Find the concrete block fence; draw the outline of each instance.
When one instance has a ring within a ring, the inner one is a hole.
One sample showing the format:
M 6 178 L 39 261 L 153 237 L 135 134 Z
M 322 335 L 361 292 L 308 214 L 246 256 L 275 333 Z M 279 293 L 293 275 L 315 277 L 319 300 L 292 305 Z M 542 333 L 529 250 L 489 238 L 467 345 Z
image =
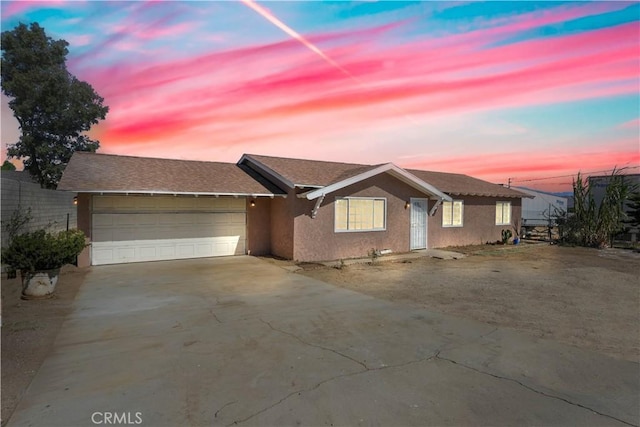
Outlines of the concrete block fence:
M 73 201 L 76 194 L 62 191 L 42 189 L 39 184 L 32 182 L 27 172 L 2 171 L 1 180 L 1 217 L 3 221 L 10 219 L 14 211 L 20 207 L 24 210 L 31 208 L 32 221 L 25 227 L 25 231 L 31 231 L 45 227 L 51 231 L 67 230 L 67 217 L 69 228 L 77 228 L 77 209 Z M 3 228 L 1 238 L 3 248 L 8 243 L 8 236 Z

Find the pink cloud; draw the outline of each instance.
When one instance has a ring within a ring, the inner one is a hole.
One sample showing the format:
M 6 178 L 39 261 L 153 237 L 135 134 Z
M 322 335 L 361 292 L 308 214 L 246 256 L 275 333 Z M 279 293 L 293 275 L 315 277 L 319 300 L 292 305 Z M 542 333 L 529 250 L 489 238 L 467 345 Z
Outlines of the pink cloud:
M 194 30 L 194 23 L 187 22 L 166 26 L 151 25 L 150 27 L 142 29 L 134 34 L 136 37 L 147 40 L 160 38 L 173 37 L 187 33 Z
M 637 131 L 640 127 L 640 118 L 637 118 L 623 123 L 618 126 L 618 128 L 623 129 L 628 129 L 635 130 Z
M 87 35 L 69 39 L 75 46 L 91 43 L 91 49 L 72 58 L 69 65 L 72 72 L 93 85 L 111 107 L 107 119 L 90 132 L 100 138 L 104 151 L 145 155 L 173 156 L 176 150 L 193 152 L 195 156 L 228 154 L 246 147 L 265 147 L 281 155 L 291 155 L 291 147 L 306 147 L 317 152 L 350 143 L 355 151 L 364 151 L 367 141 L 385 131 L 387 140 L 416 137 L 427 128 L 424 123 L 435 117 L 461 117 L 465 114 L 638 93 L 638 22 L 562 36 L 503 43 L 523 31 L 625 8 L 629 3 L 616 2 L 572 3 L 526 14 L 473 23 L 476 29 L 461 34 L 436 37 L 426 36 L 399 43 L 391 31 L 422 25 L 417 21 L 403 21 L 360 30 L 303 35 L 340 67 L 335 67 L 295 39 L 187 56 L 187 51 L 163 53 L 159 39 L 190 35 L 198 21 L 183 22 L 181 4 L 151 1 L 128 3 L 126 18 L 114 25 L 112 19 L 97 23 L 104 38 L 91 41 Z M 466 172 L 498 179 L 518 173 L 559 172 L 582 163 L 599 168 L 599 155 L 603 162 L 629 158 L 637 162 L 628 144 L 605 153 L 560 151 L 557 155 L 535 156 L 522 165 L 522 152 L 497 156 L 441 159 L 448 171 L 463 166 Z M 3 2 L 3 13 L 21 14 L 37 2 Z M 620 125 L 620 129 L 638 130 L 639 118 Z M 213 42 L 219 42 L 221 34 L 209 33 Z M 233 34 L 224 34 L 223 39 L 233 39 Z M 510 130 L 521 136 L 522 128 Z M 496 168 L 482 164 L 505 164 Z M 370 162 L 378 161 L 372 153 Z
M 409 168 L 463 173 L 494 182 L 506 182 L 510 176 L 516 185 L 524 186 L 533 179 L 554 176 L 562 176 L 562 179 L 552 180 L 542 183 L 546 185 L 561 182 L 566 184 L 567 180 L 566 175 L 575 175 L 580 171 L 586 173 L 607 170 L 617 167 L 631 166 L 635 167 L 640 166 L 640 151 L 621 148 L 616 150 L 582 151 L 574 149 L 559 149 L 552 153 L 534 153 L 528 152 L 494 153 L 487 155 L 459 156 L 434 160 L 400 164 L 401 166 Z
M 553 89 L 580 84 L 591 84 L 599 82 L 616 81 L 634 78 L 637 74 L 637 66 L 633 62 L 637 57 L 637 46 L 599 52 L 593 54 L 556 60 L 518 70 L 485 76 L 452 80 L 435 80 L 432 84 L 410 79 L 402 79 L 403 75 L 395 73 L 395 77 L 402 83 L 363 89 L 356 86 L 337 93 L 324 96 L 320 95 L 313 98 L 275 107 L 263 113 L 274 115 L 286 115 L 294 113 L 306 113 L 323 110 L 360 107 L 413 98 L 419 98 L 415 105 L 414 113 L 474 108 L 480 106 L 501 107 L 505 100 L 514 96 L 525 97 L 537 91 Z M 329 71 L 322 74 L 316 74 L 313 80 L 299 80 L 298 83 L 306 86 L 309 82 L 320 86 L 328 79 L 341 77 L 335 73 Z M 284 81 L 282 86 L 290 89 L 297 82 L 291 79 Z M 375 72 L 375 68 L 365 62 L 361 69 Z M 272 86 L 260 88 L 263 96 L 265 91 L 274 90 L 273 81 Z M 497 57 L 491 52 L 488 56 L 496 63 Z M 628 31 L 620 31 L 620 37 L 628 36 Z M 523 50 L 528 53 L 533 52 L 522 45 Z M 357 69 L 352 65 L 347 63 L 346 68 Z M 563 101 L 562 97 L 558 96 L 555 101 Z M 412 72 L 419 67 L 419 63 L 414 66 Z M 526 58 L 537 57 L 534 53 Z
M 394 26 L 384 26 L 357 31 L 305 36 L 356 78 L 350 78 L 294 39 L 167 61 L 142 59 L 105 68 L 87 66 L 90 58 L 84 58 L 76 64 L 79 75 L 93 84 L 112 110 L 101 128 L 101 139 L 105 147 L 135 147 L 171 145 L 182 137 L 195 141 L 200 149 L 259 141 L 273 144 L 276 139 L 316 141 L 333 132 L 331 123 L 340 123 L 349 132 L 391 121 L 405 127 L 414 127 L 409 115 L 463 114 L 474 111 L 546 104 L 637 92 L 638 22 L 550 39 L 535 39 L 508 45 L 489 47 L 498 36 L 561 19 L 555 15 L 531 16 L 507 22 L 501 29 L 491 28 L 440 40 L 419 40 L 402 45 L 385 45 L 378 42 Z M 560 18 L 575 17 L 621 6 L 598 3 L 568 7 Z M 184 29 L 166 26 L 166 21 L 150 27 L 149 37 Z M 106 50 L 115 43 L 129 42 L 116 34 L 103 45 Z
M 148 0 L 144 1 L 135 1 L 124 7 L 127 12 L 127 18 L 122 21 L 110 21 L 95 23 L 106 36 L 100 41 L 96 42 L 92 49 L 70 58 L 69 66 L 75 69 L 82 68 L 84 64 L 93 64 L 96 60 L 102 61 L 111 54 L 118 57 L 121 52 L 135 52 L 141 60 L 148 62 L 148 57 L 152 57 L 153 52 L 149 52 L 147 42 L 161 39 L 172 38 L 197 29 L 199 22 L 189 21 L 173 23 L 182 16 L 181 4 L 177 2 L 168 2 Z M 159 18 L 150 20 L 149 16 L 157 16 L 161 14 Z
M 3 5 L 2 10 L 3 19 L 8 19 L 18 15 L 24 14 L 26 11 L 40 8 L 45 7 L 49 7 L 58 6 L 62 5 L 66 3 L 65 1 L 51 0 L 43 1 L 32 0 L 28 1 L 22 0 L 15 0 L 10 2 L 2 1 Z
M 74 35 L 66 36 L 66 39 L 70 44 L 71 45 L 75 47 L 80 46 L 85 46 L 91 44 L 93 39 L 92 36 L 88 35 L 84 34 L 86 35 Z
M 504 17 L 498 18 L 485 24 L 488 28 L 467 32 L 459 36 L 469 40 L 476 39 L 479 35 L 485 39 L 489 36 L 493 39 L 493 36 L 503 35 L 524 31 L 538 27 L 565 22 L 580 18 L 620 10 L 629 6 L 629 3 L 623 2 L 594 2 L 586 4 L 567 4 L 556 7 L 514 16 Z

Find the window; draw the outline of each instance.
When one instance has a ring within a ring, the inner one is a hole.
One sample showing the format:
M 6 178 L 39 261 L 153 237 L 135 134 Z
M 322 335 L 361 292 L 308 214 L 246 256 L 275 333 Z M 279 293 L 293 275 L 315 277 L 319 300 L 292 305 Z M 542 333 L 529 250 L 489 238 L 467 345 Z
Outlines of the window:
M 335 232 L 360 231 L 382 231 L 386 229 L 386 199 L 382 198 L 337 198 L 335 204 Z
M 509 225 L 511 222 L 511 202 L 496 202 L 496 225 Z
M 463 200 L 455 200 L 451 202 L 447 201 L 443 202 L 443 206 L 442 227 L 463 227 Z

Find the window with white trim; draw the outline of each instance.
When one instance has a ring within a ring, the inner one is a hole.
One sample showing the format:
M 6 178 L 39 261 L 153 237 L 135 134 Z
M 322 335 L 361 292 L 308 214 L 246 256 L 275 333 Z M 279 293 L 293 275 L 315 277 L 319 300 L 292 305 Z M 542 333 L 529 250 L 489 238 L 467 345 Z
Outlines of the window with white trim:
M 386 230 L 386 198 L 337 198 L 335 202 L 335 232 L 362 231 L 382 231 Z
M 500 201 L 496 203 L 496 216 L 495 225 L 511 225 L 511 202 Z
M 444 201 L 442 207 L 442 227 L 463 227 L 463 200 L 455 200 L 450 202 L 448 201 Z

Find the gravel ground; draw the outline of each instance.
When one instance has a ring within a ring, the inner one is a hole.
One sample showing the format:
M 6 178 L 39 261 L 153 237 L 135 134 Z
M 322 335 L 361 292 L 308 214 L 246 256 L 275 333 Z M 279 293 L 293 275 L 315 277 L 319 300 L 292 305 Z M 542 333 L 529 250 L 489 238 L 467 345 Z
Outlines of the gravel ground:
M 1 381 L 2 385 L 1 404 L 2 427 L 6 424 L 20 399 L 49 352 L 66 316 L 70 313 L 72 303 L 87 271 L 70 266 L 66 266 L 61 273 L 54 297 L 46 300 L 21 300 L 21 279 L 8 279 L 3 275 L 1 285 L 2 309 L 1 351 Z
M 402 262 L 377 262 L 372 265 L 363 264 L 350 266 L 340 269 L 317 266 L 303 269 L 300 273 L 346 288 L 379 298 L 408 304 L 461 317 L 519 330 L 538 336 L 597 351 L 618 358 L 640 362 L 640 254 L 620 249 L 600 250 L 543 245 L 483 246 L 450 249 L 465 253 L 468 257 L 458 260 L 445 260 L 426 258 Z

